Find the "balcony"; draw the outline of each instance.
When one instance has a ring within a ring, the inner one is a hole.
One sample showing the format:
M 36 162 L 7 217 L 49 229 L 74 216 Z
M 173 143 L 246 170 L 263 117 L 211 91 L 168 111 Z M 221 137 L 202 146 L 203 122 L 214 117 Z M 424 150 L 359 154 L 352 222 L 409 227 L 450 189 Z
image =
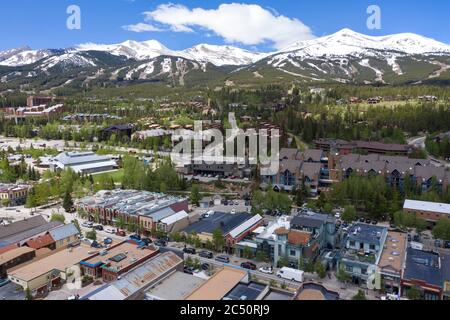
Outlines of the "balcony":
M 350 249 L 351 250 L 346 250 L 343 255 L 343 258 L 367 264 L 374 264 L 376 261 L 376 255 L 373 253 L 367 253 L 363 251 L 352 250 Z

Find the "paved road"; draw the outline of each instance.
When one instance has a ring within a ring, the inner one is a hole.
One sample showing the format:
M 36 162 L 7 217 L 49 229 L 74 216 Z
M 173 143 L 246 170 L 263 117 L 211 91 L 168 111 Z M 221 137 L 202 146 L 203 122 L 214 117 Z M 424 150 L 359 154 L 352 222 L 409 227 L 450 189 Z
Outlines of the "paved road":
M 269 281 L 273 280 L 280 285 L 284 283 L 288 288 L 297 289 L 300 287 L 300 283 L 293 281 L 282 279 L 273 274 L 266 274 L 256 270 L 241 269 L 249 272 L 253 276 L 259 279 Z M 185 254 L 185 258 L 190 257 L 193 259 L 198 259 L 202 263 L 207 263 L 213 266 L 217 267 L 221 267 L 229 265 L 240 268 L 240 262 L 248 261 L 244 259 L 237 259 L 238 262 L 232 261 L 229 264 L 220 262 L 213 259 L 204 258 L 197 255 Z M 231 257 L 231 260 L 235 260 L 236 257 Z M 265 265 L 264 263 L 259 265 Z

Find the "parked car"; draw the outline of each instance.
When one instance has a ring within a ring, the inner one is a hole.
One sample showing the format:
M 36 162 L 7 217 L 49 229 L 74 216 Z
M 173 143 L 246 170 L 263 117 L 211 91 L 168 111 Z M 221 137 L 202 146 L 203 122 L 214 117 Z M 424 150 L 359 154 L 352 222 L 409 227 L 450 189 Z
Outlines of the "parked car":
M 195 270 L 193 269 L 195 268 L 191 267 L 185 266 L 183 271 L 185 271 L 183 272 L 189 274 L 193 275 Z
M 282 267 L 277 273 L 277 276 L 284 279 L 289 280 L 300 282 L 303 282 L 303 271 L 291 268 L 286 267 Z
M 268 266 L 263 267 L 259 268 L 259 271 L 266 274 L 273 274 L 273 271 L 272 267 Z
M 92 228 L 93 226 L 93 222 L 89 221 L 86 221 L 82 223 L 82 226 L 86 228 Z
M 410 242 L 412 241 L 412 237 L 411 234 L 408 234 L 407 237 L 407 241 Z
M 155 241 L 154 244 L 159 247 L 165 247 L 167 246 L 167 242 L 161 239 L 159 239 Z
M 232 209 L 230 213 L 232 214 L 236 214 L 236 210 L 234 209 Z
M 360 217 L 362 218 L 359 218 L 359 222 L 365 222 L 365 218 L 364 217 Z
M 103 241 L 104 244 L 107 245 L 111 244 L 113 241 L 111 238 L 105 238 Z
M 445 241 L 444 244 L 444 248 L 449 249 L 450 247 L 450 241 Z
M 366 219 L 365 222 L 367 224 L 371 224 L 371 220 L 370 219 Z
M 187 247 L 183 249 L 183 252 L 189 254 L 196 254 L 196 250 L 195 248 L 191 248 Z
M 434 242 L 435 247 L 441 247 L 442 245 L 441 240 L 438 239 L 437 238 Z
M 105 232 L 111 234 L 115 234 L 115 232 L 114 228 L 109 227 L 105 227 L 104 230 Z
M 133 234 L 128 237 L 132 240 L 138 241 L 141 241 L 141 237 L 137 234 Z
M 142 238 L 141 241 L 143 242 L 147 245 L 151 244 L 153 241 L 149 238 Z
M 255 270 L 256 270 L 256 265 L 253 263 L 248 261 L 246 262 L 241 263 L 241 267 L 246 269 Z
M 413 236 L 413 241 L 416 242 L 421 242 L 421 239 L 419 235 L 417 234 Z
M 378 223 L 378 221 L 374 220 L 372 220 L 372 225 L 377 225 Z
M 104 229 L 102 225 L 96 225 L 95 224 L 94 229 L 99 231 L 103 231 Z
M 200 253 L 199 251 L 199 256 L 204 258 L 211 259 L 213 258 L 213 253 L 208 251 L 201 251 Z
M 210 265 L 208 263 L 204 263 L 201 265 L 201 269 L 205 271 L 210 269 Z
M 227 206 L 228 206 L 228 200 L 225 199 L 223 202 L 224 205 Z
M 117 230 L 116 233 L 117 236 L 120 236 L 125 237 L 126 235 L 125 231 L 121 230 Z
M 228 263 L 230 262 L 230 258 L 228 256 L 224 255 L 219 255 L 221 256 L 216 256 L 215 259 L 216 261 L 224 263 Z
M 102 248 L 103 246 L 96 241 L 95 240 L 91 243 L 91 247 L 96 248 Z

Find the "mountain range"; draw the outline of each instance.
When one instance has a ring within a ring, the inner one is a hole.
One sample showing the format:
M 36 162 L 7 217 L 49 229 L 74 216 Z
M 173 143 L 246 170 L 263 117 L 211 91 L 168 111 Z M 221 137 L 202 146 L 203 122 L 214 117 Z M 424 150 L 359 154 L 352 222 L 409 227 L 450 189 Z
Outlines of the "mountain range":
M 35 86 L 44 89 L 114 84 L 125 85 L 146 82 L 162 83 L 173 86 L 190 86 L 201 85 L 232 86 L 279 82 L 291 82 L 348 83 L 365 84 L 384 83 L 389 84 L 446 81 L 450 80 L 450 46 L 446 44 L 416 34 L 406 33 L 384 36 L 367 36 L 348 29 L 344 29 L 334 34 L 310 40 L 297 42 L 277 52 L 264 53 L 251 51 L 236 47 L 201 44 L 185 50 L 177 51 L 172 50 L 155 40 L 140 42 L 130 40 L 119 44 L 83 44 L 70 48 L 33 50 L 28 47 L 16 48 L 0 52 L 0 89 L 5 90 L 24 89 Z

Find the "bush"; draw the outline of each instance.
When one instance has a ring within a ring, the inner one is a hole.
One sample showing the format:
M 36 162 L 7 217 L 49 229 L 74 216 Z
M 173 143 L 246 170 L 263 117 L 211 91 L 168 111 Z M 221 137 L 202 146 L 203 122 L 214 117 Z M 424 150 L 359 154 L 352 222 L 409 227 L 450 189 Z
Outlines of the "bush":
M 352 300 L 367 300 L 365 294 L 363 290 L 358 290 L 358 293 L 354 296 L 353 296 Z
M 82 286 L 84 287 L 88 285 L 94 281 L 93 277 L 92 276 L 84 275 L 82 278 Z

